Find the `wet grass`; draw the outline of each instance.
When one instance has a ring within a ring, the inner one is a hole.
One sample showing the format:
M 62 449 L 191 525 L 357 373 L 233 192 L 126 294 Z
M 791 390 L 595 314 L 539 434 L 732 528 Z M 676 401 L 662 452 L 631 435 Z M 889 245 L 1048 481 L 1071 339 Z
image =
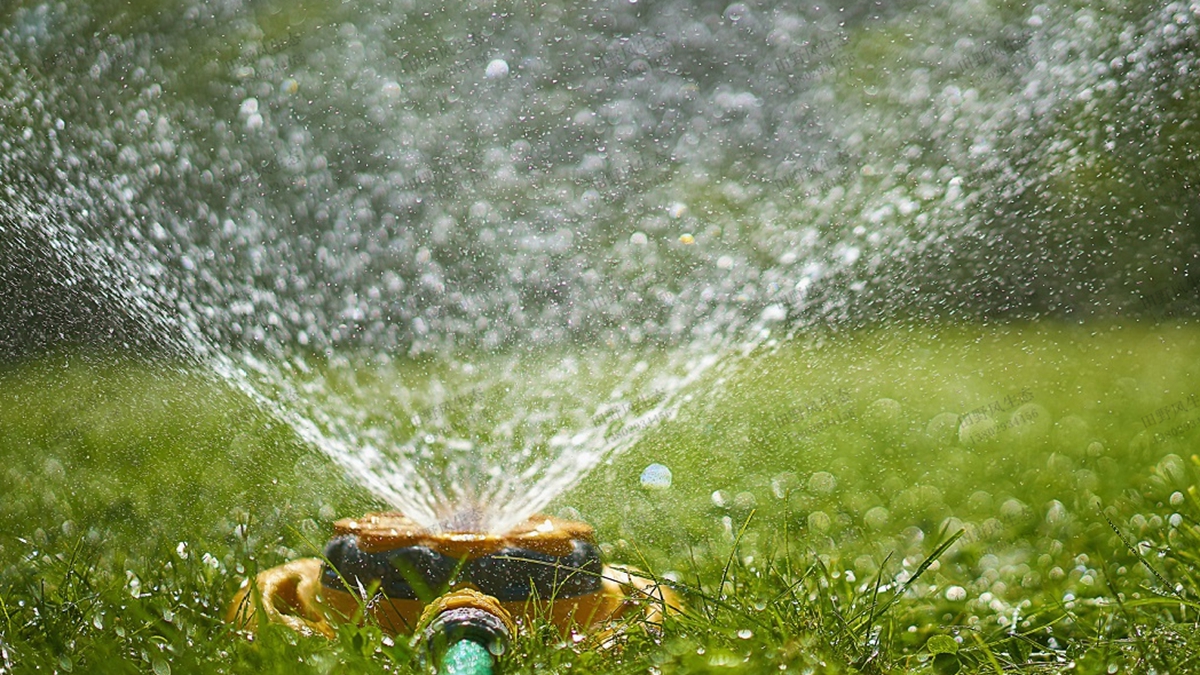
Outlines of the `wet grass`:
M 594 523 L 610 560 L 649 570 L 679 588 L 689 608 L 655 640 L 633 630 L 621 650 L 598 651 L 561 641 L 538 625 L 516 641 L 505 672 L 1178 672 L 1200 656 L 1200 509 L 1198 447 L 1200 443 L 1200 329 L 1163 324 L 1093 327 L 921 327 L 814 336 L 743 361 L 730 376 L 609 466 L 603 466 L 550 510 Z M 243 576 L 288 559 L 316 553 L 336 518 L 378 508 L 322 457 L 298 444 L 290 432 L 217 384 L 162 364 L 131 364 L 72 357 L 9 367 L 0 381 L 0 672 L 418 672 L 410 646 L 371 627 L 345 626 L 332 642 L 269 628 L 250 641 L 223 624 L 225 606 Z M 639 488 L 638 475 L 650 461 L 671 467 L 670 489 Z

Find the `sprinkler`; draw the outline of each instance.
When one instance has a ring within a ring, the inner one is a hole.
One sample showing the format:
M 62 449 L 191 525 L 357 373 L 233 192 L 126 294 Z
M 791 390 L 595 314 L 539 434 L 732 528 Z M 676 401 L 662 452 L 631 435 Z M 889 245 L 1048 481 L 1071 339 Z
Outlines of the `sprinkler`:
M 334 637 L 334 624 L 370 620 L 392 635 L 411 635 L 442 673 L 488 673 L 520 627 L 539 617 L 555 625 L 564 636 L 586 631 L 611 636 L 619 619 L 634 616 L 652 631 L 661 626 L 664 614 L 681 609 L 676 593 L 648 578 L 604 565 L 590 525 L 537 514 L 504 535 L 473 532 L 430 532 L 400 513 L 371 513 L 361 518 L 339 520 L 321 559 L 309 558 L 292 561 L 260 573 L 256 579 L 257 599 L 247 583 L 230 605 L 228 620 L 245 629 L 254 630 L 261 617 L 305 633 Z

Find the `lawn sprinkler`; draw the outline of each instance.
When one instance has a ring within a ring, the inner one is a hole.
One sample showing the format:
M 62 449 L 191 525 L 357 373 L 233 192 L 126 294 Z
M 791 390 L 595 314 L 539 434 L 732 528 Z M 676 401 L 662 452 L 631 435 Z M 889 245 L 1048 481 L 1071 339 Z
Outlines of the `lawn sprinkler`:
M 616 636 L 624 619 L 639 620 L 650 631 L 661 627 L 664 614 L 680 610 L 679 597 L 670 589 L 637 573 L 604 565 L 590 525 L 537 514 L 504 535 L 469 532 L 430 532 L 400 513 L 370 513 L 362 518 L 337 520 L 323 559 L 305 557 L 259 573 L 255 585 L 245 584 L 231 603 L 227 619 L 243 629 L 254 630 L 262 618 L 306 633 L 334 637 L 334 623 L 372 621 L 390 635 L 411 635 L 442 673 L 489 673 L 515 633 L 536 618 L 550 622 L 566 637 L 594 635 L 604 644 Z

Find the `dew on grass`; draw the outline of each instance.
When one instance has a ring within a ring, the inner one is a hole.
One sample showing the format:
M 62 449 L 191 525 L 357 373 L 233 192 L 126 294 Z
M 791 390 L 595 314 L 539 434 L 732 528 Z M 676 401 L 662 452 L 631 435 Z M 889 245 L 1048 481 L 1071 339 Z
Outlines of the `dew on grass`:
M 728 502 L 728 498 L 725 492 L 721 490 L 714 490 L 711 495 L 711 500 L 714 506 L 718 508 L 726 508 Z
M 1174 491 L 1170 496 L 1169 501 L 1172 506 L 1178 506 L 1183 504 L 1185 499 L 1183 493 L 1179 491 Z
M 946 589 L 945 594 L 946 599 L 953 602 L 959 602 L 965 600 L 967 596 L 966 589 L 961 586 L 955 585 Z
M 749 639 L 753 637 L 753 633 L 751 629 L 742 628 L 737 633 L 737 637 L 741 639 L 745 640 Z

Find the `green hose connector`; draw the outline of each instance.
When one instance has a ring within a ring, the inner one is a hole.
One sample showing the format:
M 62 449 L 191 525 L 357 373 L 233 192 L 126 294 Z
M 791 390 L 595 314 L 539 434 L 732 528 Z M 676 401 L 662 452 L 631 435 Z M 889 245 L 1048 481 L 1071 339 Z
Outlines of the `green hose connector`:
M 469 639 L 462 639 L 449 646 L 443 654 L 437 670 L 438 675 L 494 675 L 495 658 L 486 646 Z
M 505 652 L 516 627 L 508 613 L 494 597 L 484 595 L 470 588 L 463 588 L 439 598 L 426 607 L 418 628 L 414 635 L 416 642 L 424 644 L 426 663 L 435 664 L 437 675 L 494 675 L 498 660 Z

